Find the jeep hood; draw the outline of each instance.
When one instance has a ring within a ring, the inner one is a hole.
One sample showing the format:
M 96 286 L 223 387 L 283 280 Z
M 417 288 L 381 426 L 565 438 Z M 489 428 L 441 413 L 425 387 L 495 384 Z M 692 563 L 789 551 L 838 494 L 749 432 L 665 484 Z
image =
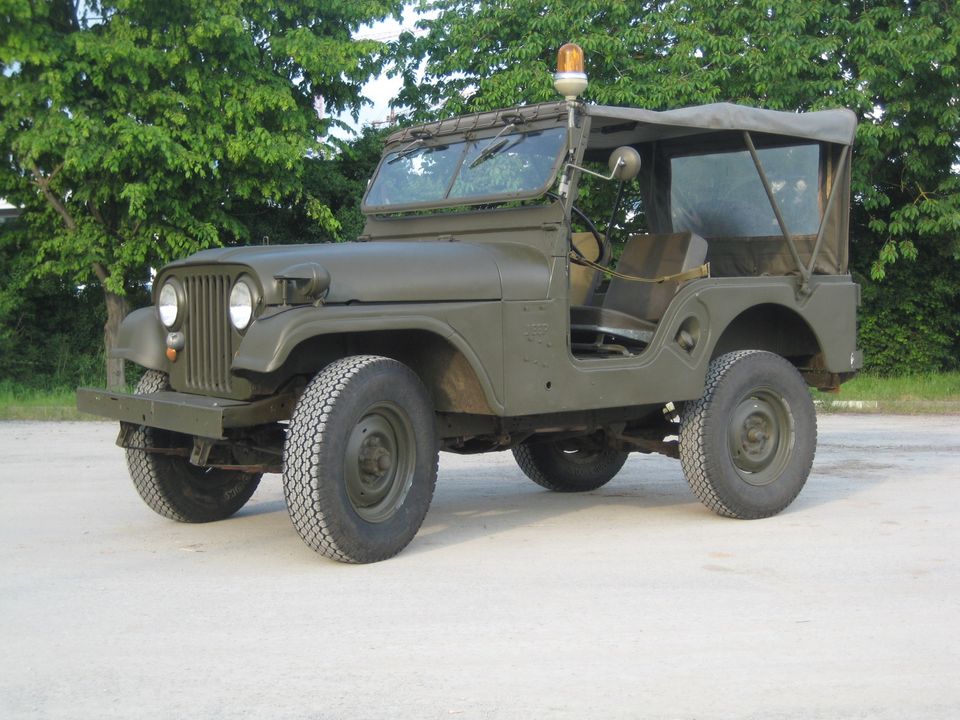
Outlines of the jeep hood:
M 281 284 L 273 278 L 294 266 L 310 263 L 318 264 L 330 277 L 329 289 L 325 297 L 326 303 L 427 302 L 516 299 L 540 299 L 546 297 L 549 280 L 549 269 L 546 258 L 534 249 L 523 245 L 430 241 L 418 242 L 377 241 L 329 244 L 208 249 L 169 266 L 168 270 L 201 265 L 243 265 L 260 281 L 266 304 L 275 305 L 281 302 Z

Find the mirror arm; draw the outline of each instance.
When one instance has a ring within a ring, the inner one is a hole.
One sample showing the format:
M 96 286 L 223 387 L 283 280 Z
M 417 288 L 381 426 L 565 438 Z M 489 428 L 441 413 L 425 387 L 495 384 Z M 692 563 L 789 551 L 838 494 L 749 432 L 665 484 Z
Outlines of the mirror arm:
M 566 176 L 568 170 L 572 169 L 580 171 L 599 178 L 606 181 L 609 181 L 614 179 L 618 170 L 627 164 L 622 158 L 619 158 L 617 163 L 608 177 L 602 174 L 577 165 L 573 163 L 566 163 L 564 167 L 564 175 Z
M 569 190 L 571 171 L 576 170 L 599 178 L 606 181 L 613 180 L 617 171 L 625 162 L 621 159 L 608 177 L 573 163 L 566 163 L 563 169 L 563 173 L 558 191 L 559 196 L 566 198 Z
M 607 225 L 604 238 L 606 244 L 609 246 L 612 240 L 612 230 L 614 226 L 614 220 L 619 210 L 621 204 L 626 183 L 622 180 L 619 184 L 617 195 L 614 203 L 611 212 Z

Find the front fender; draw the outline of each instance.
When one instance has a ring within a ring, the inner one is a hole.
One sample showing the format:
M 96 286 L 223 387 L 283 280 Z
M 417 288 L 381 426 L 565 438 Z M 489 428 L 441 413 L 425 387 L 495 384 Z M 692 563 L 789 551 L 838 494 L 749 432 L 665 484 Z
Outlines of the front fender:
M 236 372 L 267 374 L 280 370 L 297 347 L 310 339 L 326 335 L 343 335 L 397 331 L 425 331 L 442 338 L 463 355 L 472 368 L 491 408 L 502 408 L 503 404 L 497 390 L 502 380 L 502 361 L 497 365 L 498 354 L 481 357 L 484 348 L 500 348 L 499 303 L 437 303 L 417 305 L 415 309 L 409 305 L 333 306 L 301 306 L 283 310 L 267 317 L 261 317 L 249 328 L 233 360 L 232 369 Z M 478 324 L 485 330 L 470 342 L 457 328 L 471 327 Z
M 110 352 L 110 357 L 128 360 L 149 369 L 168 371 L 168 361 L 166 357 L 166 332 L 160 322 L 154 305 L 135 310 L 126 316 L 119 329 L 116 344 Z

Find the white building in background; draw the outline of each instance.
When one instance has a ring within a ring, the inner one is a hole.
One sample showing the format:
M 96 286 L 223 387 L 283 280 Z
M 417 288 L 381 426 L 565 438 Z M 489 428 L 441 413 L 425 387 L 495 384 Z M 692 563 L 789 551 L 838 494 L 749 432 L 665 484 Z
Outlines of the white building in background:
M 13 206 L 8 203 L 3 199 L 0 199 L 0 225 L 19 216 L 21 212 L 20 209 Z

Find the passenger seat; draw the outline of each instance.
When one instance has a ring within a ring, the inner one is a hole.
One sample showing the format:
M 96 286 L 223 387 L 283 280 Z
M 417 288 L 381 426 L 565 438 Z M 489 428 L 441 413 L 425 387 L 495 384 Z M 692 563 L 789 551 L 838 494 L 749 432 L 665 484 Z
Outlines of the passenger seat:
M 577 305 L 571 306 L 571 332 L 575 349 L 602 348 L 605 336 L 612 336 L 615 340 L 629 345 L 650 344 L 658 322 L 683 282 L 644 283 L 612 277 L 601 306 Z M 701 236 L 688 232 L 683 233 L 635 235 L 628 240 L 616 269 L 620 273 L 646 278 L 654 278 L 672 275 L 694 269 L 705 262 L 708 244 Z

